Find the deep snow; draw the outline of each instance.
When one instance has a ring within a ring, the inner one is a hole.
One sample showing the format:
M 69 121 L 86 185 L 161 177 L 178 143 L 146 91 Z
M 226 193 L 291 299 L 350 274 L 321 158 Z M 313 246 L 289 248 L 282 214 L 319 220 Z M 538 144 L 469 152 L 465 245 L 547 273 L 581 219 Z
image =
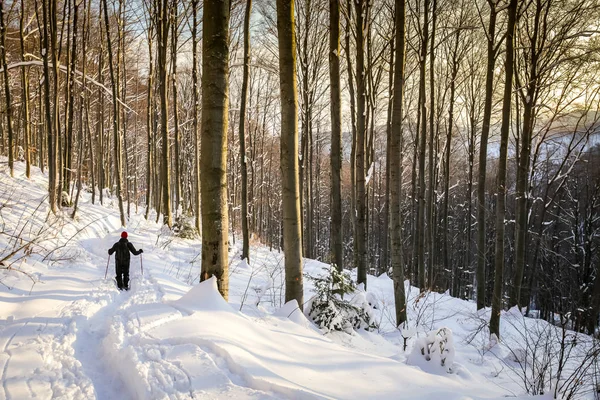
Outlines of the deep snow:
M 391 322 L 394 316 L 392 282 L 387 276 L 369 276 L 369 291 L 380 326 L 380 332 L 338 333 L 323 334 L 292 304 L 284 305 L 282 254 L 257 246 L 252 247 L 251 265 L 239 260 L 239 248 L 233 245 L 230 254 L 230 301 L 226 303 L 217 291 L 214 279 L 198 284 L 200 241 L 179 239 L 156 223 L 143 219 L 143 211 L 133 208 L 127 231 L 134 246 L 144 249 L 143 257 L 131 257 L 131 291 L 119 292 L 112 280 L 115 259 L 111 259 L 106 280 L 107 251 L 122 232 L 115 204 L 91 205 L 91 193 L 83 193 L 77 220 L 71 220 L 66 210 L 58 217 L 49 214 L 45 202 L 47 178 L 36 168 L 31 182 L 24 177 L 24 166 L 17 162 L 16 177 L 11 179 L 5 170 L 0 171 L 0 257 L 28 241 L 36 241 L 7 260 L 13 270 L 0 270 L 0 369 L 2 373 L 0 399 L 179 399 L 196 398 L 219 399 L 486 399 L 524 395 L 523 382 L 508 360 L 514 352 L 506 344 L 491 346 L 482 322 L 489 318 L 489 310 L 478 316 L 474 304 L 441 294 L 428 294 L 421 298 L 417 289 L 407 287 L 411 329 L 421 338 L 434 328 L 449 327 L 453 333 L 456 352 L 450 373 L 419 358 L 408 357 L 417 338 L 410 338 L 406 352 L 402 348 L 403 339 Z M 519 313 L 507 312 L 502 317 L 503 336 L 517 344 L 523 324 L 538 326 L 543 322 L 521 318 Z M 316 275 L 326 264 L 305 259 L 304 271 Z M 305 300 L 313 295 L 305 280 Z

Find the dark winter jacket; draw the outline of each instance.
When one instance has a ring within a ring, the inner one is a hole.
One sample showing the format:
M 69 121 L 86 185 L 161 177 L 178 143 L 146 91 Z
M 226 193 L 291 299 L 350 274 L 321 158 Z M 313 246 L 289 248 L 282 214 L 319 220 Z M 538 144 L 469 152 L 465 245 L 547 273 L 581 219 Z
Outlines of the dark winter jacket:
M 117 263 L 122 264 L 129 264 L 130 260 L 130 252 L 134 254 L 134 255 L 138 255 L 142 253 L 142 249 L 136 250 L 132 244 L 125 238 L 121 238 L 118 242 L 114 244 L 112 248 L 108 250 L 109 256 L 116 252 L 115 258 Z

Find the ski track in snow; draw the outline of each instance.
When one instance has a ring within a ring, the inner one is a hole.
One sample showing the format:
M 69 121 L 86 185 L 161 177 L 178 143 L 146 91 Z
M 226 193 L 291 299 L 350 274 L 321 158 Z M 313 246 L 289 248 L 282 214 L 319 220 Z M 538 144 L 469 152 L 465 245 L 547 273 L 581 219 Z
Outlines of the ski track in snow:
M 102 342 L 107 333 L 107 322 L 124 300 L 113 289 L 106 297 L 107 304 L 89 317 L 77 317 L 77 324 L 78 330 L 77 337 L 73 345 L 75 350 L 75 357 L 80 361 L 83 371 L 91 380 L 94 388 L 94 392 L 97 399 L 121 399 L 126 400 L 126 384 L 120 379 L 119 375 L 110 372 L 109 367 L 103 359 Z M 109 284 L 103 283 L 102 286 L 108 289 Z

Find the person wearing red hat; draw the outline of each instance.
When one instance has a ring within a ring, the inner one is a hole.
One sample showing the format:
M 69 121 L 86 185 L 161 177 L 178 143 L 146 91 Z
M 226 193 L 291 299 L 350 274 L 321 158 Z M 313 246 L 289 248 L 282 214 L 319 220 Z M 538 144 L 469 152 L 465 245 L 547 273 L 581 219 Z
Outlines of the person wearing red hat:
M 116 243 L 108 251 L 109 256 L 116 252 L 115 258 L 116 270 L 116 279 L 119 290 L 129 290 L 130 252 L 135 255 L 143 253 L 143 249 L 136 250 L 134 246 L 127 240 L 128 234 L 124 230 L 121 234 L 121 239 Z

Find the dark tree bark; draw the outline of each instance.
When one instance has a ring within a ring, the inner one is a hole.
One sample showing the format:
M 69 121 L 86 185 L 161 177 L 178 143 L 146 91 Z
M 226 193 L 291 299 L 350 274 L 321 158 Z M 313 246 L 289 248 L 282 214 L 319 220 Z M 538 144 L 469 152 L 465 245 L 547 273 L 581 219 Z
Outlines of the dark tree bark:
M 160 116 L 162 143 L 162 167 L 161 165 L 162 203 L 163 222 L 171 229 L 173 222 L 171 204 L 171 192 L 170 143 L 168 131 L 168 113 L 169 109 L 168 104 L 168 74 L 167 70 L 168 66 L 167 59 L 170 26 L 169 9 L 169 0 L 155 0 L 157 4 L 155 8 L 158 49 L 157 67 L 159 76 Z
M 476 271 L 477 291 L 477 310 L 485 308 L 485 293 L 486 281 L 485 276 L 486 254 L 486 209 L 485 202 L 488 142 L 492 107 L 493 85 L 495 64 L 497 51 L 495 48 L 495 34 L 497 13 L 495 0 L 488 2 L 490 9 L 489 21 L 487 33 L 487 55 L 486 78 L 484 111 L 482 125 L 482 132 L 480 142 L 477 194 L 478 203 L 477 212 L 477 267 Z
M 331 156 L 330 160 L 331 168 L 331 207 L 330 242 L 330 262 L 336 266 L 340 272 L 343 270 L 343 250 L 341 184 L 342 155 L 341 142 L 342 135 L 341 114 L 340 60 L 340 0 L 329 0 L 330 21 L 329 56 L 331 115 Z
M 366 290 L 367 284 L 366 212 L 366 186 L 365 179 L 366 175 L 365 154 L 366 124 L 365 120 L 366 106 L 366 95 L 364 49 L 365 40 L 364 35 L 368 18 L 369 0 L 359 0 L 355 2 L 356 12 L 356 76 L 357 90 L 356 149 L 356 234 L 355 238 L 357 255 L 357 284 L 363 284 Z
M 199 128 L 199 101 L 200 103 L 198 88 L 198 52 L 197 47 L 198 39 L 197 37 L 199 0 L 192 0 L 192 11 L 193 15 L 192 28 L 192 61 L 193 109 L 193 126 L 194 148 L 194 177 L 195 181 L 194 190 L 194 201 L 195 223 L 196 229 L 200 234 L 201 230 L 201 217 L 200 178 L 200 147 L 198 134 Z
M 502 296 L 504 261 L 505 216 L 506 210 L 506 184 L 507 162 L 509 132 L 511 123 L 511 110 L 512 88 L 514 64 L 514 38 L 517 15 L 517 10 L 518 0 L 511 0 L 508 6 L 508 20 L 506 40 L 505 81 L 502 114 L 500 152 L 498 164 L 497 183 L 496 241 L 495 242 L 495 265 L 494 288 L 492 298 L 492 308 L 490 320 L 490 334 L 493 334 L 500 339 L 500 316 L 502 308 Z
M 21 77 L 23 109 L 23 121 L 24 143 L 25 151 L 26 173 L 26 177 L 29 179 L 31 175 L 31 143 L 30 145 L 31 137 L 30 119 L 29 96 L 29 69 L 26 67 L 21 67 Z M 24 29 L 25 25 L 26 5 L 26 0 L 21 0 L 21 11 L 19 23 L 20 37 L 21 61 L 26 62 L 25 52 L 25 34 Z
M 246 259 L 249 263 L 249 239 L 248 216 L 248 183 L 246 145 L 245 125 L 246 123 L 246 107 L 249 75 L 250 59 L 250 20 L 252 4 L 252 0 L 247 0 L 244 21 L 244 55 L 243 78 L 241 93 L 240 115 L 239 128 L 241 180 L 241 217 L 243 242 L 241 259 Z
M 6 106 L 5 112 L 7 125 L 6 125 L 8 133 L 8 164 L 11 177 L 15 176 L 14 175 L 14 135 L 12 123 L 12 103 L 10 89 L 10 85 L 6 53 L 6 26 L 4 12 L 4 1 L 0 0 L 0 55 L 3 69 L 4 87 Z
M 404 286 L 404 278 L 401 207 L 403 162 L 403 130 L 402 126 L 403 114 L 405 59 L 405 50 L 406 46 L 405 39 L 406 21 L 405 0 L 396 3 L 395 18 L 396 31 L 395 36 L 396 50 L 395 57 L 394 86 L 393 103 L 392 126 L 390 141 L 390 220 L 389 231 L 391 246 L 391 261 L 394 284 L 394 292 L 396 315 L 396 327 L 407 320 L 405 291 Z
M 426 228 L 425 223 L 425 199 L 425 162 L 427 138 L 427 124 L 426 87 L 426 66 L 429 29 L 429 0 L 425 0 L 424 5 L 424 17 L 421 42 L 420 59 L 420 78 L 419 92 L 420 124 L 418 160 L 418 197 L 416 229 L 416 242 L 415 246 L 418 275 L 418 284 L 421 291 L 425 291 L 427 288 L 425 256 Z
M 172 88 L 173 110 L 173 120 L 175 160 L 174 158 L 175 174 L 175 210 L 176 216 L 179 211 L 182 193 L 181 158 L 181 150 L 179 122 L 178 90 L 177 83 L 178 27 L 178 0 L 173 0 L 171 7 L 171 72 Z
M 58 128 L 58 67 L 56 20 L 56 11 L 57 0 L 42 1 L 43 24 L 42 31 L 42 43 L 43 49 L 42 53 L 44 77 L 44 102 L 47 143 L 49 184 L 48 185 L 50 210 L 55 214 L 58 210 L 58 167 L 57 160 L 58 148 L 57 144 Z
M 193 115 L 194 145 L 194 178 L 195 182 L 194 189 L 194 211 L 196 215 L 196 229 L 200 234 L 201 230 L 201 221 L 202 221 L 200 209 L 200 144 L 198 140 L 198 124 L 199 126 L 198 116 L 199 112 L 198 107 L 200 103 L 200 97 L 198 93 L 198 4 L 199 0 L 192 0 L 192 85 L 194 105 Z
M 147 138 L 146 181 L 146 207 L 145 218 L 148 219 L 151 207 L 153 190 L 157 190 L 153 184 L 153 173 L 155 166 L 153 162 L 155 158 L 154 153 L 154 147 L 153 140 L 154 136 L 153 127 L 153 109 L 154 101 L 153 96 L 154 86 L 154 55 L 153 50 L 154 22 L 152 18 L 148 18 L 147 40 L 148 50 L 148 66 L 146 106 L 146 128 Z M 149 6 L 153 9 L 152 2 Z

